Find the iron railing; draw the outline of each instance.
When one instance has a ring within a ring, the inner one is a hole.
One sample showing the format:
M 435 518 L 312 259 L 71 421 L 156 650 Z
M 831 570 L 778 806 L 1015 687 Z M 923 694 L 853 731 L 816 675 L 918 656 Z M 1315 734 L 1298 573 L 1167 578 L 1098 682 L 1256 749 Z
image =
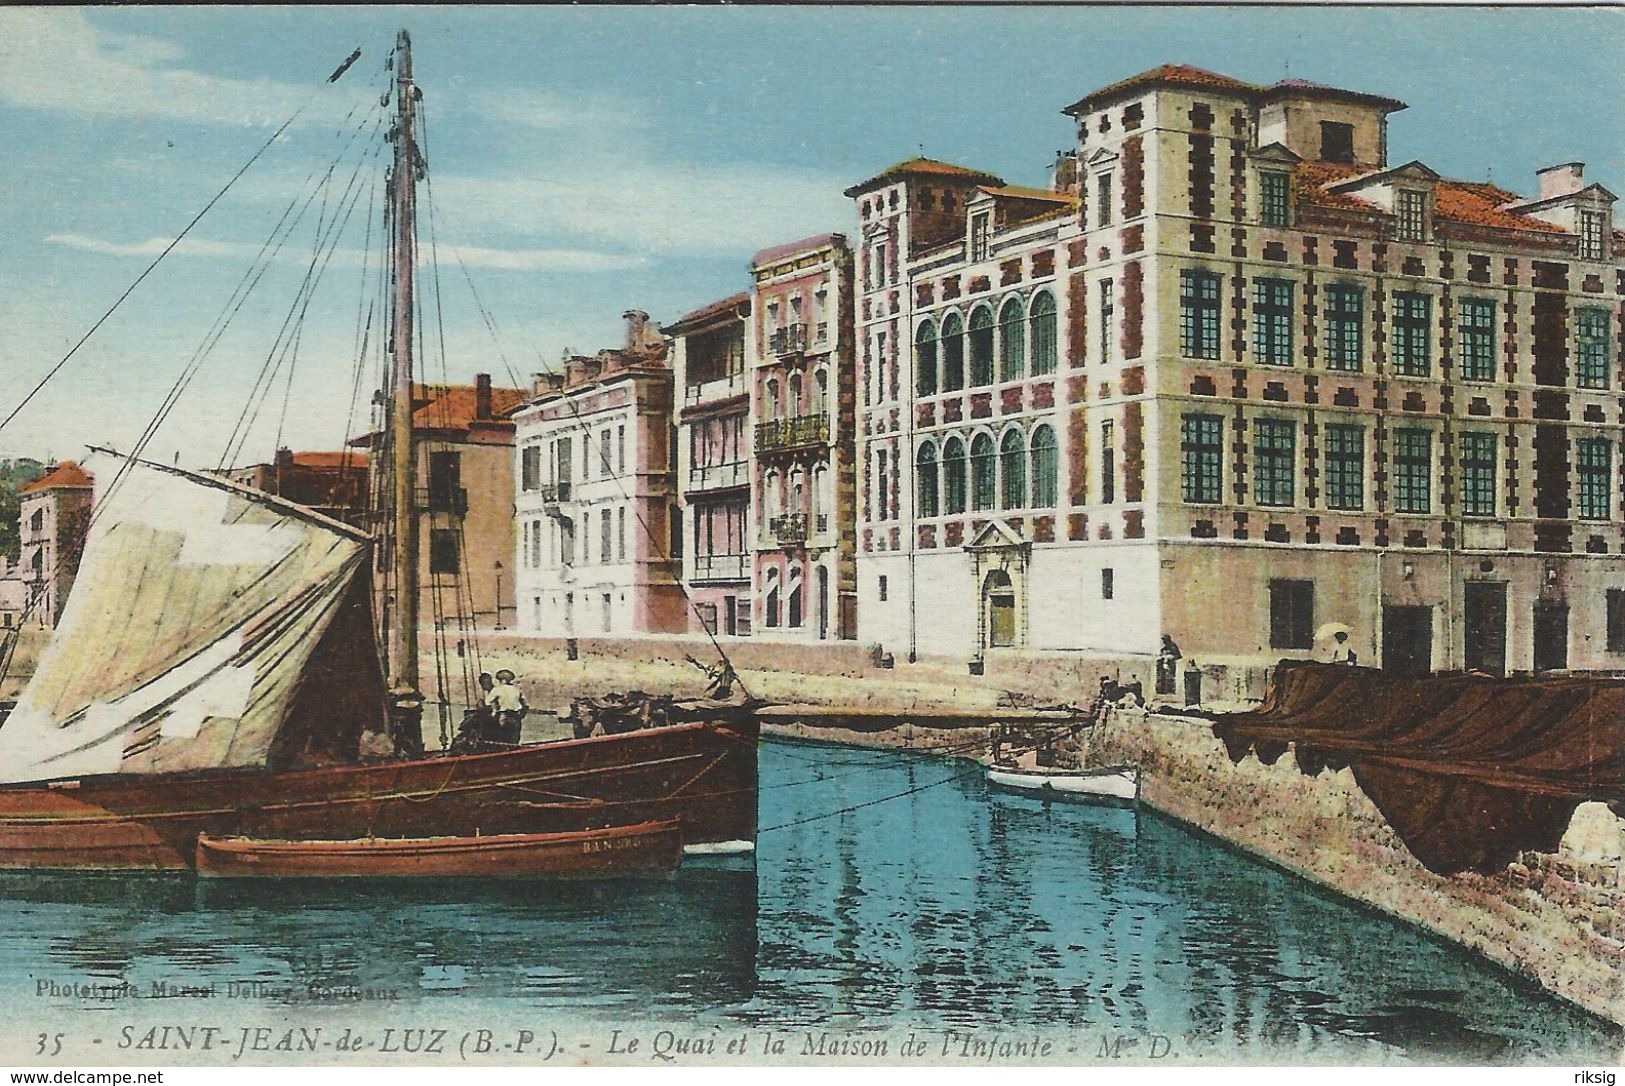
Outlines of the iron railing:
M 771 353 L 782 356 L 804 352 L 807 347 L 807 324 L 792 324 L 773 330 L 769 337 L 769 348 Z
M 769 527 L 771 533 L 781 545 L 799 544 L 805 542 L 808 536 L 808 516 L 804 513 L 785 513 L 771 518 Z
M 757 423 L 755 428 L 756 450 L 761 452 L 827 443 L 829 432 L 828 415 L 820 413 L 783 418 Z

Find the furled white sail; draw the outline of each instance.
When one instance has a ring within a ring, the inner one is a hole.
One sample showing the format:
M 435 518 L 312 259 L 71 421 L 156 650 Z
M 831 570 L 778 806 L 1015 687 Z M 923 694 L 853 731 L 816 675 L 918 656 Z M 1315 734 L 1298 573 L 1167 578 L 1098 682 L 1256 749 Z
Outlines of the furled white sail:
M 14 711 L 0 730 L 0 781 L 23 781 L 112 772 L 146 772 L 268 765 L 290 746 L 285 730 L 297 725 L 296 746 L 334 749 L 311 738 L 329 723 L 308 718 L 307 669 L 320 673 L 323 683 L 376 688 L 382 705 L 375 649 L 365 611 L 368 540 L 360 531 L 222 481 L 134 461 L 98 507 L 77 577 L 57 630 Z M 333 719 L 335 733 L 358 734 L 361 721 Z M 318 648 L 346 659 L 311 660 Z M 322 644 L 330 626 L 345 633 Z M 353 716 L 356 698 L 339 697 Z M 115 472 L 97 472 L 98 487 Z

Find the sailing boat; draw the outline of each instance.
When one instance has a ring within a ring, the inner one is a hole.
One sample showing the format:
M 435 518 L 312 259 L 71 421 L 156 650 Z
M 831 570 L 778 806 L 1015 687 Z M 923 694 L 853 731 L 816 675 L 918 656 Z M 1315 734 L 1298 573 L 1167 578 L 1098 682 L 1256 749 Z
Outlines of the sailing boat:
M 400 32 L 396 53 L 390 408 L 381 514 L 391 590 L 384 603 L 382 646 L 374 625 L 374 536 L 300 506 L 220 478 L 126 456 L 88 534 L 76 583 L 53 639 L 0 733 L 0 866 L 79 869 L 192 868 L 201 837 L 320 841 L 555 833 L 678 820 L 685 845 L 699 851 L 750 851 L 756 831 L 758 721 L 750 705 L 719 701 L 700 702 L 675 723 L 484 753 L 422 755 L 418 666 L 418 542 L 412 414 L 416 181 L 422 162 L 413 134 L 416 101 L 408 36 Z M 368 763 L 360 753 L 381 733 L 416 757 Z

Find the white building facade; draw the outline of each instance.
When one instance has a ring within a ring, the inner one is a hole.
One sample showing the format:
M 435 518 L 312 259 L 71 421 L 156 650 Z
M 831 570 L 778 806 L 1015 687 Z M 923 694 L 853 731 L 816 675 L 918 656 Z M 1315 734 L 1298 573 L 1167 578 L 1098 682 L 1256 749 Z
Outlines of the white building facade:
M 535 396 L 512 414 L 516 427 L 516 601 L 519 630 L 532 634 L 567 637 L 679 632 L 687 628 L 674 533 L 676 514 L 671 432 L 672 380 L 664 342 L 647 326 L 647 314 L 628 312 L 629 339 L 627 348 L 567 358 L 562 376 L 538 376 Z

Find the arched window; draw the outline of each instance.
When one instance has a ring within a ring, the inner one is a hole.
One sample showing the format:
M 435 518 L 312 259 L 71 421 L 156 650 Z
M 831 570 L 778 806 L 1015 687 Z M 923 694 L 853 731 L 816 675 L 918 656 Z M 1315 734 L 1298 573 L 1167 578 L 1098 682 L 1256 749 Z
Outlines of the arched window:
M 995 449 L 993 439 L 985 432 L 974 437 L 971 446 L 971 500 L 974 511 L 991 509 L 995 506 L 996 474 Z
M 943 323 L 941 337 L 942 369 L 942 390 L 946 392 L 956 391 L 963 388 L 965 383 L 964 352 L 964 328 L 962 319 L 958 313 L 950 313 Z
M 767 415 L 769 419 L 777 419 L 781 413 L 780 386 L 778 380 L 770 378 L 766 383 L 765 392 Z
M 765 477 L 762 499 L 762 513 L 764 520 L 778 514 L 782 505 L 782 496 L 780 490 L 780 477 L 776 471 L 769 471 Z
M 994 379 L 993 349 L 994 335 L 994 324 L 991 308 L 980 306 L 971 313 L 969 326 L 970 382 L 973 387 L 992 383 Z
M 791 499 L 789 507 L 789 512 L 798 514 L 806 512 L 804 481 L 804 470 L 796 467 L 791 473 Z
M 1025 344 L 1023 307 L 1019 297 L 1011 296 L 1001 307 L 999 322 L 1000 350 L 1000 379 L 1006 381 L 1021 378 L 1025 369 Z
M 766 577 L 766 583 L 767 587 L 764 618 L 767 626 L 776 627 L 780 625 L 780 598 L 779 575 L 777 568 L 769 568 Z
M 824 415 L 827 410 L 828 382 L 828 370 L 820 367 L 815 374 L 815 392 L 816 400 L 813 406 L 813 413 L 817 415 Z
M 919 449 L 916 457 L 917 517 L 928 518 L 937 516 L 939 508 L 938 497 L 938 469 L 936 447 L 932 442 L 925 442 Z
M 786 414 L 793 416 L 803 414 L 802 403 L 803 382 L 801 374 L 797 373 L 791 375 L 788 380 L 788 398 L 786 408 Z
M 936 325 L 928 319 L 919 328 L 916 335 L 916 372 L 917 394 L 923 396 L 934 395 L 938 390 L 938 377 Z
M 793 572 L 789 581 L 787 625 L 797 629 L 803 625 L 803 586 L 799 573 Z
M 1002 509 L 1020 509 L 1026 506 L 1026 447 L 1024 435 L 1016 428 L 1007 431 L 1001 441 L 999 456 L 999 464 L 1001 479 Z
M 814 523 L 809 527 L 816 532 L 826 531 L 825 522 L 832 505 L 832 497 L 828 488 L 830 473 L 827 465 L 820 464 L 814 468 L 811 496 Z
M 1056 506 L 1058 489 L 1057 456 L 1057 444 L 1053 429 L 1047 425 L 1039 425 L 1033 433 L 1031 449 L 1032 471 L 1032 508 L 1051 508 Z
M 1057 365 L 1057 339 L 1056 308 L 1053 296 L 1047 292 L 1040 292 L 1033 297 L 1029 313 L 1031 356 L 1031 370 L 1034 375 L 1054 373 Z
M 958 437 L 952 437 L 945 444 L 943 456 L 943 477 L 945 496 L 945 512 L 952 514 L 964 512 L 966 507 L 966 460 L 963 442 Z

